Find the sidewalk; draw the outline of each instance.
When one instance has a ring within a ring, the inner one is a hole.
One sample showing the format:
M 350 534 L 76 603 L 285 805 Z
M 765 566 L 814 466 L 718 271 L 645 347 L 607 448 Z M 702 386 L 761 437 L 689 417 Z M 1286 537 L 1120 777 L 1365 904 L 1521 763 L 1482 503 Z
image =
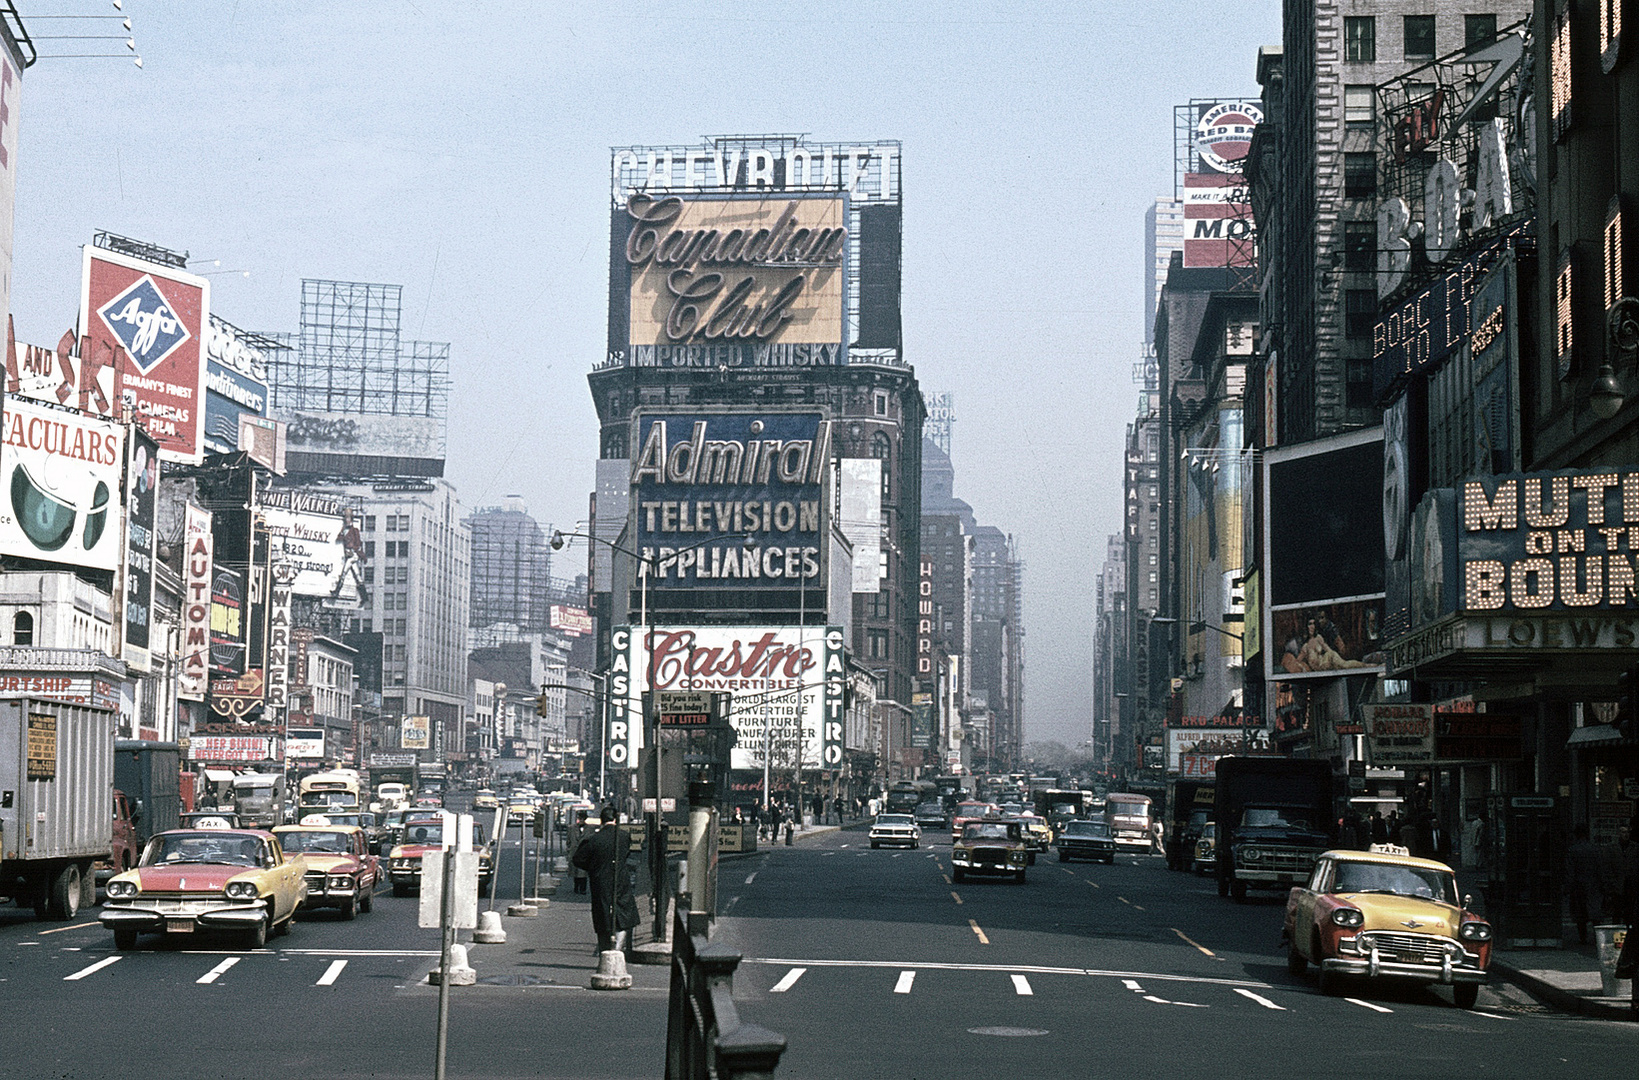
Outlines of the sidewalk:
M 1630 1020 L 1638 1018 L 1631 1010 L 1629 994 L 1612 997 L 1604 996 L 1598 960 L 1593 944 L 1583 946 L 1570 945 L 1556 949 L 1494 950 L 1491 969 L 1496 976 L 1514 984 L 1558 1008 L 1594 1018 L 1613 1020 Z M 1625 990 L 1629 984 L 1624 980 L 1618 987 Z

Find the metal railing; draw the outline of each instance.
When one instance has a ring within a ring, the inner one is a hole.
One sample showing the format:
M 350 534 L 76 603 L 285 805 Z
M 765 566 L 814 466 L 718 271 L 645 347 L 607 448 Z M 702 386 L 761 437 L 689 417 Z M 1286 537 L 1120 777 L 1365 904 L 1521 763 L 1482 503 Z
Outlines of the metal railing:
M 773 1076 L 787 1043 L 783 1035 L 741 1020 L 733 1000 L 733 976 L 742 955 L 725 945 L 712 944 L 704 934 L 691 934 L 684 915 L 690 905 L 680 896 L 673 923 L 671 976 L 665 1076 L 669 1080 L 745 1080 Z

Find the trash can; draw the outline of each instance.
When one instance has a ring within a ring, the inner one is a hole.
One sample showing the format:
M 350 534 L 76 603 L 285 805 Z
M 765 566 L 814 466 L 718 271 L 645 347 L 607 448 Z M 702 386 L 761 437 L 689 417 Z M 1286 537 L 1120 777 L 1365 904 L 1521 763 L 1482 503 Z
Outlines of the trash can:
M 1623 941 L 1628 929 L 1620 925 L 1598 925 L 1593 928 L 1602 985 L 1602 994 L 1607 997 L 1627 997 L 1631 992 L 1630 980 L 1618 980 L 1615 974 L 1616 965 Z

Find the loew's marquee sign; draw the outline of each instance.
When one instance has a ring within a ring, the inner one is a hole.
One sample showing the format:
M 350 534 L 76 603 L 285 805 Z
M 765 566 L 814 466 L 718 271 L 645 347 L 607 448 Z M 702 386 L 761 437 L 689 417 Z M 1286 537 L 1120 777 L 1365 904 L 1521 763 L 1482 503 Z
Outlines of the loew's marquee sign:
M 675 690 L 729 694 L 729 721 L 736 734 L 730 764 L 733 769 L 792 768 L 832 769 L 841 767 L 843 750 L 844 634 L 840 627 L 617 627 L 612 635 L 613 661 L 610 673 L 611 717 L 608 732 L 608 765 L 615 768 L 631 767 L 648 738 L 641 704 L 646 690 L 658 696 Z

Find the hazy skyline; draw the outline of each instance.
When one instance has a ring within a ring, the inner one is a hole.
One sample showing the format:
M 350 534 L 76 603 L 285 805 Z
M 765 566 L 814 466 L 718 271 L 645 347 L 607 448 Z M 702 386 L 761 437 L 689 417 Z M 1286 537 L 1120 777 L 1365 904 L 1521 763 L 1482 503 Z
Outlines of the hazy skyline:
M 1172 185 L 1172 106 L 1198 96 L 1253 96 L 1256 46 L 1279 42 L 1279 4 L 1165 0 L 1144 4 L 617 3 L 566 11 L 533 4 L 199 4 L 182 8 L 125 0 L 144 68 L 125 60 L 42 60 L 23 76 L 12 302 L 18 340 L 52 346 L 77 316 L 81 246 L 102 229 L 187 251 L 213 282 L 213 310 L 247 330 L 296 330 L 302 277 L 404 284 L 404 336 L 453 344 L 447 473 L 468 510 L 520 494 L 539 521 L 566 527 L 585 517 L 597 449 L 596 419 L 584 377 L 605 352 L 610 146 L 690 142 L 721 132 L 803 132 L 818 140 L 902 140 L 904 190 L 903 348 L 925 391 L 954 393 L 956 490 L 983 521 L 1015 534 L 1025 561 L 1026 739 L 1082 740 L 1090 734 L 1092 606 L 1107 535 L 1121 527 L 1121 436 L 1139 398 L 1130 373 L 1143 339 L 1144 209 Z M 34 36 L 70 32 L 43 16 L 110 12 L 105 0 L 18 4 Z M 74 43 L 40 41 L 47 55 Z

